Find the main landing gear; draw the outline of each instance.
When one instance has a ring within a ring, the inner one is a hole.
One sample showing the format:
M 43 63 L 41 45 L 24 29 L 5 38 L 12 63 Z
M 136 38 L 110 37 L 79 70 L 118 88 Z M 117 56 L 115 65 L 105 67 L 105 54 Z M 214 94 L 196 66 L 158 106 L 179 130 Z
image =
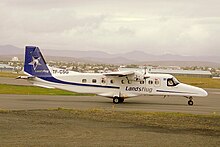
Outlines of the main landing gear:
M 124 98 L 118 97 L 114 97 L 113 100 L 114 105 L 115 104 L 122 103 L 124 102 Z
M 186 97 L 189 99 L 188 104 L 188 105 L 192 106 L 193 104 L 193 98 L 191 97 Z

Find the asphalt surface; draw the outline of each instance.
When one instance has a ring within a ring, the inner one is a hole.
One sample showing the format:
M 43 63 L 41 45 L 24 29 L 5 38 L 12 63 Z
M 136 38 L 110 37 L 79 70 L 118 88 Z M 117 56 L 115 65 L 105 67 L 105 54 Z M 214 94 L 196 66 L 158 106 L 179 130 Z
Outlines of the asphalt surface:
M 132 98 L 126 99 L 124 103 L 120 104 L 113 104 L 111 99 L 103 97 L 97 96 L 56 96 L 34 95 L 3 95 L 5 94 L 0 95 L 0 109 L 10 109 L 14 110 L 33 109 L 44 109 L 61 107 L 75 109 L 90 109 L 95 108 L 112 109 L 122 111 L 135 111 L 158 112 L 180 112 L 198 114 L 220 114 L 220 89 L 206 89 L 209 95 L 206 97 L 194 97 L 194 106 L 187 106 L 188 99 L 181 97 L 168 97 L 164 98 L 160 96 L 143 96 Z M 27 85 L 32 85 L 28 81 L 24 80 L 17 80 L 10 78 L 0 77 L 0 84 Z
M 16 85 L 31 86 L 30 82 L 26 81 L 28 80 L 20 79 L 10 78 L 4 77 L 0 77 L 0 84 L 7 84 Z
M 56 96 L 34 95 L 10 95 L 0 94 L 0 109 L 20 110 L 27 109 L 44 109 L 61 107 L 75 109 L 90 109 L 95 108 L 108 109 L 112 109 L 120 111 L 135 111 L 158 112 L 180 112 L 198 114 L 220 114 L 220 89 L 206 89 L 209 94 L 207 97 L 194 97 L 194 106 L 189 106 L 187 103 L 188 99 L 181 97 L 170 97 L 164 98 L 160 96 L 144 96 L 126 99 L 124 103 L 120 104 L 112 104 L 112 100 L 104 97 L 96 96 Z

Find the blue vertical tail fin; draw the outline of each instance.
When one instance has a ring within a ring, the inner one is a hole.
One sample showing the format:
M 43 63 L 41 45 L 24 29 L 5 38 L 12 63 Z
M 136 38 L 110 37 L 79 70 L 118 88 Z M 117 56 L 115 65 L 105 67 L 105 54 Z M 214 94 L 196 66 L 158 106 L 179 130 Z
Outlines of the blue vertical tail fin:
M 50 77 L 51 75 L 51 73 L 43 57 L 42 53 L 41 53 L 39 48 L 35 46 L 26 46 L 25 49 L 25 59 L 24 68 L 24 72 L 32 76 L 39 77 Z

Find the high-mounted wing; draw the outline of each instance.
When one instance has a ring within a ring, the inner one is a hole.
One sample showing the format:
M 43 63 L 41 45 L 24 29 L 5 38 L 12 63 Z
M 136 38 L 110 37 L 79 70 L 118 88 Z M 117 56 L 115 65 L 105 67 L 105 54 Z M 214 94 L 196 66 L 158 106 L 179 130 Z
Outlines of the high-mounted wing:
M 103 74 L 103 75 L 108 76 L 116 76 L 120 77 L 127 76 L 134 75 L 134 72 L 132 71 L 120 71 L 116 72 L 104 73 Z

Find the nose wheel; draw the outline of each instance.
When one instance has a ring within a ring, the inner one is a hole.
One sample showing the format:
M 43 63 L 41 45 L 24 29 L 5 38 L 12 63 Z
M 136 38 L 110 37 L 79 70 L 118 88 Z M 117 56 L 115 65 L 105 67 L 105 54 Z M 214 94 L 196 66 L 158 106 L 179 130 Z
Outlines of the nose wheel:
M 189 99 L 188 104 L 188 105 L 192 106 L 193 104 L 193 98 L 191 97 L 187 98 Z
M 188 105 L 192 106 L 193 105 L 193 101 L 191 100 L 189 100 L 188 103 Z

